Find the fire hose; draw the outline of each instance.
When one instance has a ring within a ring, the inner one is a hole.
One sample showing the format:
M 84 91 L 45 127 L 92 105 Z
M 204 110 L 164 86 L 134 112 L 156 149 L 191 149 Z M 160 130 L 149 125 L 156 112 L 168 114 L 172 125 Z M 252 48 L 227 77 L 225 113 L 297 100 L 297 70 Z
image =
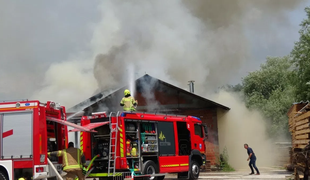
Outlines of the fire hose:
M 62 180 L 63 180 L 63 179 L 56 169 L 53 164 L 49 159 L 48 157 L 47 160 L 49 164 L 56 174 L 59 179 Z
M 100 156 L 101 155 L 95 155 L 97 156 L 93 157 L 93 159 L 92 159 L 87 167 L 88 168 L 83 168 L 83 173 L 85 177 L 85 178 L 90 174 L 93 169 L 94 168 L 90 169 L 92 167 L 94 160 Z M 78 177 L 76 177 L 75 180 L 78 180 Z
M 85 172 L 85 178 L 89 175 L 92 170 L 93 169 L 89 170 L 90 169 L 92 165 L 94 160 L 100 156 L 99 154 L 97 155 L 93 158 L 88 166 L 85 170 L 86 174 Z
M 93 169 L 89 170 L 91 167 L 95 159 L 101 155 L 96 155 L 91 161 L 87 168 L 83 168 L 83 173 L 85 176 L 85 178 L 89 175 L 92 170 Z M 47 160 L 49 164 L 56 174 L 59 179 L 62 180 L 63 180 L 63 179 L 59 173 L 56 169 L 51 161 L 47 158 Z M 78 178 L 75 178 L 75 180 L 78 180 Z

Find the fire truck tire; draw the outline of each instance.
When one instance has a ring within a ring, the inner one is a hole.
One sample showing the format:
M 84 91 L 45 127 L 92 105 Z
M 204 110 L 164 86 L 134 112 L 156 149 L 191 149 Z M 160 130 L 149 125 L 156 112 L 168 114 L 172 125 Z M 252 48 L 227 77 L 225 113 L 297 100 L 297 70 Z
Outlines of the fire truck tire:
M 143 174 L 155 174 L 159 172 L 158 167 L 152 160 L 150 160 L 146 161 L 143 165 Z M 161 178 L 155 177 L 151 177 L 150 180 L 158 180 Z
M 197 163 L 194 159 L 191 163 L 190 172 L 190 178 L 191 180 L 195 180 L 198 179 L 200 171 L 200 167 L 198 163 L 198 161 Z
M 7 179 L 6 174 L 4 174 L 4 173 L 0 171 L 0 180 L 8 180 L 8 177 Z

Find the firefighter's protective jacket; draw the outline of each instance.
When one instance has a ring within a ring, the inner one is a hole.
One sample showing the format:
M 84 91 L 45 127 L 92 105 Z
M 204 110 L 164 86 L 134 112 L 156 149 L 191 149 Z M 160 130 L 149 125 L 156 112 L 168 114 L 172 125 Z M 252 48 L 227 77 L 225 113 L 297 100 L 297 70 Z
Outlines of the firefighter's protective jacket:
M 63 169 L 64 171 L 77 170 L 81 170 L 83 167 L 84 162 L 85 164 L 85 157 L 83 153 L 80 149 L 72 147 L 70 147 L 67 149 L 61 150 L 48 153 L 49 157 L 51 155 L 55 155 L 59 157 L 62 156 L 63 164 Z
M 135 111 L 134 105 L 135 105 L 137 104 L 134 98 L 130 96 L 128 97 L 123 97 L 120 103 L 123 108 L 124 111 Z

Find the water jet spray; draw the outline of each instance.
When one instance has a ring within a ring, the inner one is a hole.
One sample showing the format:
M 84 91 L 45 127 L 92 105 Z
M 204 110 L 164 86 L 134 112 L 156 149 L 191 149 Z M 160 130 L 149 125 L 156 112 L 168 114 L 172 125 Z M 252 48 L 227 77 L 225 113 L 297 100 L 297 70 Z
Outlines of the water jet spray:
M 129 80 L 128 78 L 129 85 L 129 89 L 131 93 L 131 97 L 132 95 L 134 98 L 135 92 L 135 86 L 134 71 L 134 65 L 130 64 L 132 65 L 129 65 L 128 70 L 129 76 L 128 74 Z

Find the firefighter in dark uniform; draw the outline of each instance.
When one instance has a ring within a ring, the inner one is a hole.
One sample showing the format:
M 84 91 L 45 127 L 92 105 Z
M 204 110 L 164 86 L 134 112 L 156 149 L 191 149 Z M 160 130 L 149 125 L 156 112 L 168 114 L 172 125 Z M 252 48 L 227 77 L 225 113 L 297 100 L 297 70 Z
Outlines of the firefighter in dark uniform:
M 85 162 L 85 157 L 80 149 L 76 148 L 74 148 L 74 143 L 72 142 L 70 142 L 67 149 L 51 152 L 48 153 L 49 156 L 53 155 L 58 157 L 62 156 L 63 164 L 63 171 L 65 171 L 67 173 L 65 177 L 66 177 L 66 180 L 74 180 L 76 176 L 80 179 L 78 180 L 84 180 L 85 178 L 83 172 L 83 165 Z

